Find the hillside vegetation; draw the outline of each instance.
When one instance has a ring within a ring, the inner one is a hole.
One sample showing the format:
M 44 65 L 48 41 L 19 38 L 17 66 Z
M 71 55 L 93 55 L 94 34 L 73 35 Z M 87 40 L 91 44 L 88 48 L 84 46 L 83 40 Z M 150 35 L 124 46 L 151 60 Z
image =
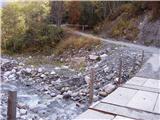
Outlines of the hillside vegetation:
M 105 36 L 114 38 L 119 39 L 123 39 L 131 41 L 131 42 L 140 41 L 142 44 L 149 45 L 159 46 L 158 42 L 160 37 L 159 27 L 160 9 L 160 2 L 140 2 L 108 1 L 70 1 L 62 2 L 54 1 L 34 2 L 29 1 L 27 2 L 14 2 L 6 3 L 1 10 L 1 14 L 2 40 L 1 42 L 3 51 L 8 51 L 12 53 L 19 53 L 30 52 L 37 53 L 41 52 L 46 53 L 51 53 L 60 46 L 66 50 L 71 46 L 67 44 L 78 46 L 76 50 L 80 46 L 89 47 L 91 46 L 87 45 L 83 45 L 90 43 L 90 40 L 87 42 L 79 39 L 76 41 L 77 38 L 71 36 L 72 40 L 66 39 L 66 33 L 61 26 L 61 24 L 84 25 L 88 26 L 85 29 L 92 31 L 95 33 L 102 34 Z M 62 49 L 57 53 L 61 53 Z
M 127 40 L 131 42 L 138 42 L 147 45 L 153 45 L 159 47 L 160 45 L 158 41 L 159 41 L 160 33 L 159 34 L 160 28 L 159 30 L 160 27 L 158 23 L 160 22 L 160 2 L 155 3 L 149 2 L 134 2 L 132 3 L 127 3 L 122 5 L 111 14 L 101 23 L 94 28 L 94 31 L 97 33 L 101 34 L 106 37 L 109 37 L 118 39 Z

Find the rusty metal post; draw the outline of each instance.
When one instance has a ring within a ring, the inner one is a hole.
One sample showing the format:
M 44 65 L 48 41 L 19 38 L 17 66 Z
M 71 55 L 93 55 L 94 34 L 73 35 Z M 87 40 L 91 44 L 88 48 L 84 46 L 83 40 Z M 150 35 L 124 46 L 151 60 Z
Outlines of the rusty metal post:
M 120 85 L 122 81 L 121 82 L 122 74 L 122 58 L 119 58 L 119 71 L 118 84 Z
M 91 105 L 93 101 L 93 94 L 94 90 L 93 92 L 94 87 L 93 89 L 95 78 L 95 71 L 92 67 L 91 72 L 89 86 L 89 105 Z
M 16 107 L 17 95 L 17 91 L 9 91 L 8 94 L 8 105 L 7 116 L 7 120 L 16 120 Z

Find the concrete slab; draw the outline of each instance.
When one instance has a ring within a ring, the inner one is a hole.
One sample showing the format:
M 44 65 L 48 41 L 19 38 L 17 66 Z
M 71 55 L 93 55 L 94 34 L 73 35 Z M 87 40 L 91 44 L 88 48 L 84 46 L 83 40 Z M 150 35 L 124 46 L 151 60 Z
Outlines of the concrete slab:
M 144 84 L 143 86 L 148 87 L 160 89 L 160 80 L 150 79 L 148 79 Z
M 143 91 L 138 91 L 135 95 L 129 102 L 127 105 L 129 107 L 130 107 L 143 110 L 150 111 L 152 112 L 156 102 L 158 95 L 158 93 L 149 92 Z
M 157 113 L 160 113 L 160 93 L 158 97 L 158 98 L 153 111 Z
M 150 92 L 156 93 L 160 94 L 160 89 L 156 88 L 147 87 L 135 85 L 127 84 L 122 85 L 121 87 L 125 88 L 138 90 Z
M 75 120 L 111 120 L 115 117 L 113 115 L 105 114 L 101 112 L 99 112 L 92 110 L 88 109 L 87 111 L 78 116 Z
M 146 78 L 138 77 L 134 77 L 127 82 L 125 83 L 127 84 L 141 85 L 139 86 L 143 85 L 146 81 L 147 80 L 149 79 Z
M 100 101 L 112 103 L 120 105 L 124 105 L 128 104 L 128 103 L 136 93 L 138 90 L 129 89 L 127 88 L 122 88 L 120 87 L 115 90 L 115 91 L 105 98 Z
M 102 110 L 100 111 L 111 113 L 119 115 L 117 116 L 122 116 L 127 117 L 132 119 L 143 120 L 160 120 L 160 114 L 156 114 L 151 112 L 143 111 L 127 107 L 123 106 L 118 106 L 113 104 L 105 103 L 101 103 L 97 104 L 94 108 L 95 109 Z
M 117 116 L 112 120 L 133 120 L 135 119 L 131 119 L 126 117 Z

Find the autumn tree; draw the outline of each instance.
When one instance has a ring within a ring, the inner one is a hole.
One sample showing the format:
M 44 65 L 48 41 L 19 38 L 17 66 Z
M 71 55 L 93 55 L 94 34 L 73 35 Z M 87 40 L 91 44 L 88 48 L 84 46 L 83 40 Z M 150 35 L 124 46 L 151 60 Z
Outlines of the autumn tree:
M 80 18 L 80 2 L 78 1 L 71 1 L 73 2 L 69 2 L 68 8 L 68 12 L 69 16 L 68 14 L 69 18 L 69 23 L 74 24 L 78 23 Z

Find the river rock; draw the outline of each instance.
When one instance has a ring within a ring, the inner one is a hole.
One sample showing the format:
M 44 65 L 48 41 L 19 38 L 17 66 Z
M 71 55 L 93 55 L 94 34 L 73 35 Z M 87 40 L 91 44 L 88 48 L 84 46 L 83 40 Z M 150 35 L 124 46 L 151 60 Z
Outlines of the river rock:
M 24 115 L 27 114 L 27 110 L 24 109 L 20 109 L 20 114 Z
M 116 83 L 118 83 L 119 79 L 120 78 L 115 78 L 114 81 Z
M 28 73 L 31 73 L 32 69 L 28 68 L 27 67 L 25 71 Z
M 98 96 L 94 95 L 93 98 L 94 101 L 98 101 L 99 97 L 98 99 Z
M 53 75 L 57 73 L 55 71 L 50 71 L 52 72 L 49 74 Z
M 38 72 L 40 73 L 44 70 L 42 68 L 38 68 Z
M 103 59 L 107 57 L 109 55 L 105 54 L 101 54 L 103 55 L 100 55 L 101 59 Z
M 64 100 L 65 99 L 69 99 L 71 96 L 68 92 L 64 92 L 63 95 Z
M 4 76 L 7 77 L 13 72 L 10 71 L 8 71 L 4 73 Z
M 116 90 L 116 85 L 115 85 L 111 83 L 109 84 L 103 87 L 105 88 L 103 88 L 104 90 L 107 94 L 111 93 L 115 88 Z
M 15 74 L 12 74 L 7 77 L 10 79 L 14 79 L 15 78 Z
M 99 94 L 100 96 L 105 97 L 107 96 L 107 93 L 104 91 L 100 91 Z
M 64 69 L 68 69 L 70 67 L 66 66 L 63 65 L 62 68 Z
M 88 85 L 90 81 L 90 77 L 89 76 L 85 76 L 85 80 Z
M 16 73 L 16 70 L 14 69 L 13 68 L 11 72 L 13 73 Z
M 39 77 L 44 78 L 47 76 L 45 74 L 40 74 L 42 75 Z
M 78 96 L 78 92 L 74 92 L 76 93 L 72 93 L 71 96 L 74 97 Z
M 56 95 L 56 93 L 50 93 L 51 98 L 52 97 L 55 97 Z
M 104 68 L 104 71 L 105 73 L 109 71 L 109 67 L 108 66 Z
M 94 55 L 89 55 L 89 59 L 93 60 L 97 60 L 99 57 L 100 56 Z

